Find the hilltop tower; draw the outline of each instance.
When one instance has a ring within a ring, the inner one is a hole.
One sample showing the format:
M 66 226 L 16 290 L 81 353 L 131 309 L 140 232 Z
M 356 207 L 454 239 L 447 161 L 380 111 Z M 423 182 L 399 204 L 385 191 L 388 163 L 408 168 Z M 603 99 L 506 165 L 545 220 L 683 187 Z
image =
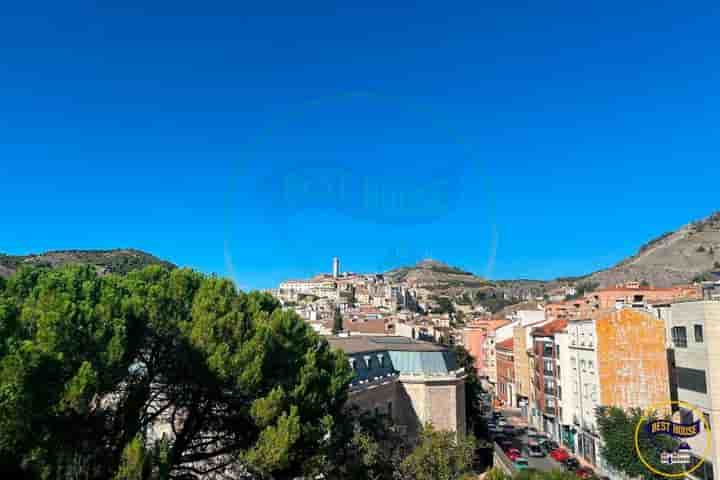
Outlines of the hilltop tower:
M 337 279 L 339 277 L 340 273 L 340 262 L 338 257 L 333 257 L 332 268 L 332 270 L 333 278 Z

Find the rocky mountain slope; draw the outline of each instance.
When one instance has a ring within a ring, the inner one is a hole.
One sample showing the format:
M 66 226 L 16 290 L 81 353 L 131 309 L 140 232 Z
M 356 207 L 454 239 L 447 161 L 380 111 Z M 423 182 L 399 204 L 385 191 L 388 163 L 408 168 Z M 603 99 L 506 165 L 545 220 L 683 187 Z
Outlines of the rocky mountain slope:
M 599 271 L 587 276 L 586 280 L 605 287 L 629 280 L 645 281 L 659 287 L 666 287 L 674 284 L 691 282 L 704 277 L 711 271 L 720 269 L 720 211 L 702 220 L 690 223 L 673 232 L 669 232 L 643 245 L 635 255 L 608 269 Z
M 549 281 L 519 279 L 490 281 L 435 260 L 425 260 L 412 267 L 403 267 L 389 271 L 385 275 L 397 281 L 405 280 L 440 296 L 459 297 L 472 294 L 473 299 L 477 297 L 503 298 L 511 302 L 543 296 L 564 285 L 578 286 L 582 288 L 595 287 L 606 287 L 630 281 L 646 282 L 657 287 L 666 287 L 676 284 L 687 283 L 708 278 L 710 271 L 720 271 L 720 211 L 706 218 L 688 224 L 675 231 L 667 233 L 642 245 L 636 254 L 609 268 L 582 276 L 561 278 Z
M 135 249 L 116 249 L 112 250 L 75 250 L 51 251 L 39 254 L 19 255 L 8 255 L 0 254 L 0 276 L 7 277 L 23 265 L 58 267 L 67 264 L 95 265 L 99 272 L 125 274 L 130 271 L 142 268 L 149 265 L 161 265 L 171 268 L 176 267 L 171 263 L 160 259 L 150 254 Z

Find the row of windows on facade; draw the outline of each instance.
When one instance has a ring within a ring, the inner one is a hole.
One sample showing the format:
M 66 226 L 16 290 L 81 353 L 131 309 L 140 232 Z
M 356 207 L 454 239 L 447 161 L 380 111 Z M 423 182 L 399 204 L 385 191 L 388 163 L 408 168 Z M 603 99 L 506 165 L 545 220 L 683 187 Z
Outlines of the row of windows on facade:
M 355 372 L 363 368 L 369 369 L 378 368 L 384 368 L 389 367 L 388 363 L 386 359 L 385 355 L 377 354 L 375 360 L 372 355 L 368 355 L 364 356 L 364 362 L 359 359 L 355 358 L 351 358 L 349 359 L 351 367 Z
M 671 329 L 672 342 L 675 347 L 683 348 L 687 348 L 687 328 L 684 326 L 676 326 Z M 694 337 L 695 343 L 704 343 L 704 334 L 702 325 L 694 325 Z
M 592 347 L 594 342 L 594 334 L 591 332 L 586 333 L 582 332 L 578 335 L 577 331 L 573 330 L 571 334 L 571 345 L 576 345 Z M 579 336 L 579 341 L 577 340 Z
M 594 363 L 592 360 L 588 360 L 580 359 L 580 367 L 581 371 L 585 372 L 586 371 L 590 373 L 594 373 Z M 571 357 L 571 361 L 573 368 L 573 370 L 577 370 L 578 364 L 576 357 Z

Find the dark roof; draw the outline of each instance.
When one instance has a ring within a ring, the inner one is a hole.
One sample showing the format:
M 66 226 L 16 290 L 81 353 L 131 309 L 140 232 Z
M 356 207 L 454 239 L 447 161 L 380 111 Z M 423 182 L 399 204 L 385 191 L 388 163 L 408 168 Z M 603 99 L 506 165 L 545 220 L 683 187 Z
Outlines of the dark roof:
M 429 342 L 413 340 L 406 337 L 396 336 L 379 336 L 357 335 L 352 335 L 348 337 L 330 336 L 325 337 L 331 346 L 340 349 L 349 354 L 378 351 L 412 351 L 416 352 L 437 351 L 446 351 L 449 349 L 442 345 Z

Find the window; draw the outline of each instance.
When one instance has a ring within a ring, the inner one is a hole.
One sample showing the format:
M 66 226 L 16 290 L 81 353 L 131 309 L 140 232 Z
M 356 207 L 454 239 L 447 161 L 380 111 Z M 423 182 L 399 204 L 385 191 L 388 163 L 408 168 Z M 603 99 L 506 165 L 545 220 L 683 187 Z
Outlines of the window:
M 673 327 L 671 331 L 673 343 L 675 347 L 682 348 L 687 348 L 687 334 L 686 327 L 682 326 L 676 326 L 678 327 Z
M 589 360 L 587 365 L 588 371 L 592 372 L 594 369 L 594 362 L 591 360 Z
M 694 325 L 694 332 L 695 342 L 698 343 L 703 343 L 704 339 L 703 334 L 703 326 L 701 325 Z
M 378 354 L 378 363 L 380 368 L 385 368 L 386 366 L 385 356 L 381 354 Z
M 547 375 L 553 375 L 553 364 L 552 360 L 546 359 L 544 361 L 544 373 Z
M 705 371 L 703 370 L 684 368 L 679 367 L 675 369 L 677 376 L 678 387 L 684 389 L 700 393 L 707 393 L 706 376 Z

